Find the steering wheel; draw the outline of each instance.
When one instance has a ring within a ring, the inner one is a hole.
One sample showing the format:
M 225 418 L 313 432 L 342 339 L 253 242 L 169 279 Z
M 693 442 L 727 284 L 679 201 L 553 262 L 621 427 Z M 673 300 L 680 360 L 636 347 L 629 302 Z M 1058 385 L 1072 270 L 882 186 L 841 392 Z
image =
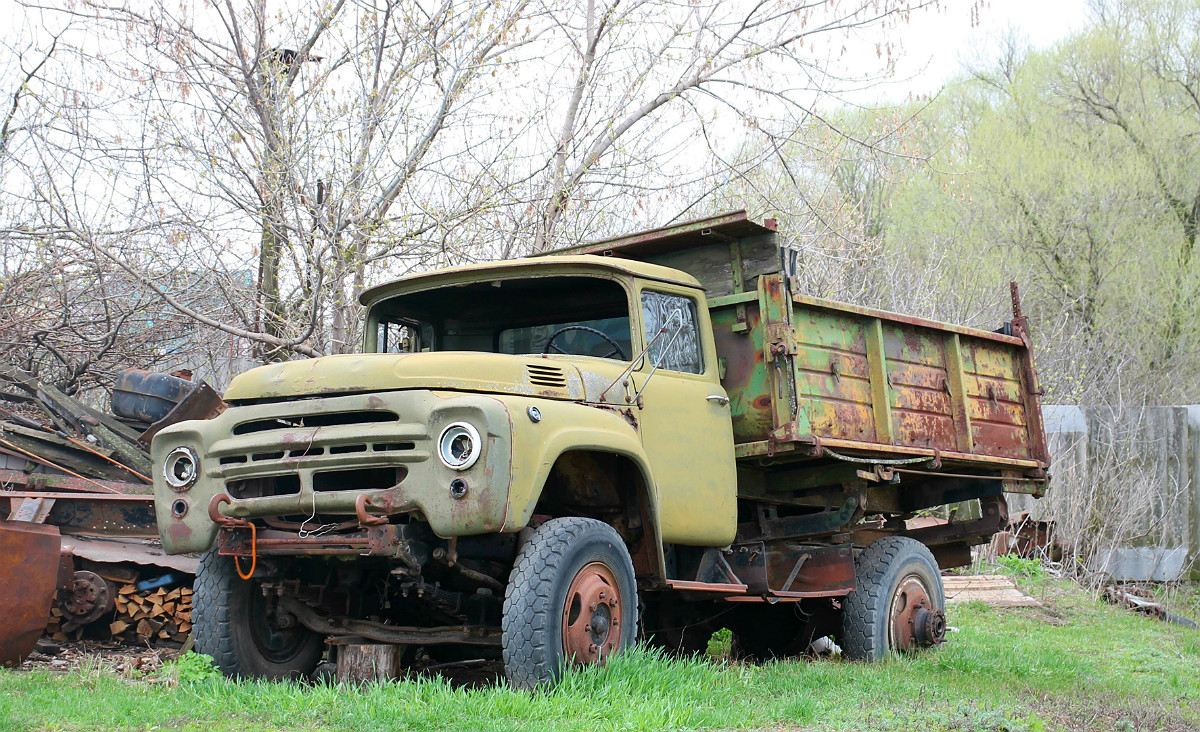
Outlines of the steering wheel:
M 627 356 L 618 342 L 603 331 L 588 326 L 578 325 L 568 325 L 557 330 L 549 337 L 541 353 L 546 354 L 553 352 L 563 354 L 568 353 L 553 343 L 560 335 L 570 331 L 583 331 L 600 337 L 612 346 L 612 350 L 599 357 L 609 358 L 615 355 L 619 356 L 621 360 L 629 360 Z

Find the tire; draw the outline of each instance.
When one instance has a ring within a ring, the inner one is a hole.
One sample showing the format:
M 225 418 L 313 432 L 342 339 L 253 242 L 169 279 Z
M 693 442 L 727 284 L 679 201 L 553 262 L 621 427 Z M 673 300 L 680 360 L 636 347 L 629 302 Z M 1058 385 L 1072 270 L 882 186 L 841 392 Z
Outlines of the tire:
M 843 605 L 841 645 L 844 655 L 851 660 L 870 661 L 880 660 L 890 652 L 911 651 L 922 645 L 935 644 L 944 636 L 945 597 L 939 568 L 929 549 L 918 541 L 905 537 L 885 537 L 869 544 L 855 559 L 856 589 L 847 596 Z M 912 631 L 914 616 L 928 625 L 924 630 Z M 922 589 L 927 597 L 921 598 Z
M 630 647 L 636 639 L 638 623 L 637 588 L 631 559 L 623 540 L 611 526 L 593 519 L 573 517 L 553 519 L 539 526 L 517 556 L 506 590 L 502 623 L 503 659 L 507 678 L 515 688 L 530 689 L 552 685 L 558 681 L 568 663 L 602 663 L 614 653 Z
M 270 622 L 270 609 L 255 580 L 243 580 L 237 575 L 233 558 L 219 555 L 213 549 L 203 556 L 196 577 L 194 596 L 193 627 L 195 650 L 213 657 L 216 666 L 226 675 L 235 678 L 292 679 L 305 678 L 314 671 L 324 652 L 324 637 L 295 623 L 288 629 L 273 627 Z

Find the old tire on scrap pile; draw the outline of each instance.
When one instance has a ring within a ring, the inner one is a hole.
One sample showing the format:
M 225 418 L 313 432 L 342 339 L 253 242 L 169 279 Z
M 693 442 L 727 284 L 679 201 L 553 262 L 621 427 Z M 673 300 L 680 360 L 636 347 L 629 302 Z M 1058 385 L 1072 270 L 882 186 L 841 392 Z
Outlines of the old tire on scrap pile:
M 214 549 L 203 555 L 196 577 L 193 600 L 193 628 L 196 652 L 212 656 L 217 667 L 226 675 L 237 678 L 294 679 L 307 677 L 316 667 L 324 651 L 323 638 L 291 619 L 290 627 L 280 628 L 274 625 L 275 616 L 256 579 L 244 580 L 237 575 L 233 557 L 219 555 Z
M 911 651 L 941 642 L 945 633 L 945 597 L 939 568 L 929 549 L 918 541 L 905 537 L 884 537 L 869 544 L 855 560 L 856 588 L 844 601 L 840 643 L 845 656 L 853 660 L 871 661 L 881 659 L 890 652 Z
M 602 663 L 605 659 L 635 643 L 638 607 L 635 576 L 630 555 L 620 535 L 609 525 L 593 519 L 572 517 L 553 519 L 539 526 L 518 554 L 506 590 L 502 625 L 503 657 L 507 678 L 514 687 L 530 689 L 555 683 L 568 663 Z

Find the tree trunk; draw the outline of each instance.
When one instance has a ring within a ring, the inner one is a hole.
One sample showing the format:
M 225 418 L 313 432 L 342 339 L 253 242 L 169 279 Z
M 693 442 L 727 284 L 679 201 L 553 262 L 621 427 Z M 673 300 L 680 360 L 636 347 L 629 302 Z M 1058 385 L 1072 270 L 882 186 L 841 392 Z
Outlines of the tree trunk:
M 337 680 L 342 683 L 355 683 L 391 680 L 399 676 L 402 646 L 387 644 L 347 644 L 339 647 L 337 655 Z

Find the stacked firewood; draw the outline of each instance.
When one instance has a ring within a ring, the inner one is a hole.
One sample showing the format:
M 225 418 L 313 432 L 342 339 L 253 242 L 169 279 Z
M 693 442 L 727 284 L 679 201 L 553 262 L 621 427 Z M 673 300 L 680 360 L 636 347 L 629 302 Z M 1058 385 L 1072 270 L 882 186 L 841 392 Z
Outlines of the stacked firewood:
M 66 622 L 63 616 L 63 611 L 55 604 L 50 611 L 50 616 L 45 631 L 45 635 L 56 641 L 66 641 L 71 639 L 63 630 L 63 626 Z M 76 637 L 81 636 L 82 631 L 79 631 Z
M 139 592 L 133 584 L 127 584 L 120 587 L 115 601 L 116 609 L 114 620 L 109 625 L 109 630 L 114 638 L 121 638 L 129 642 L 152 643 L 158 640 L 185 641 L 192 626 L 192 589 L 183 587 L 167 590 L 163 588 Z
M 152 645 L 160 641 L 185 642 L 192 627 L 192 588 L 184 587 L 139 591 L 133 583 L 120 585 L 114 604 L 115 609 L 107 626 L 112 639 L 140 645 Z M 78 640 L 84 633 L 84 628 L 74 628 L 68 624 L 69 618 L 56 604 L 51 610 L 45 633 L 54 641 Z M 92 630 L 87 637 L 95 637 Z M 102 622 L 98 621 L 94 624 L 99 627 Z

